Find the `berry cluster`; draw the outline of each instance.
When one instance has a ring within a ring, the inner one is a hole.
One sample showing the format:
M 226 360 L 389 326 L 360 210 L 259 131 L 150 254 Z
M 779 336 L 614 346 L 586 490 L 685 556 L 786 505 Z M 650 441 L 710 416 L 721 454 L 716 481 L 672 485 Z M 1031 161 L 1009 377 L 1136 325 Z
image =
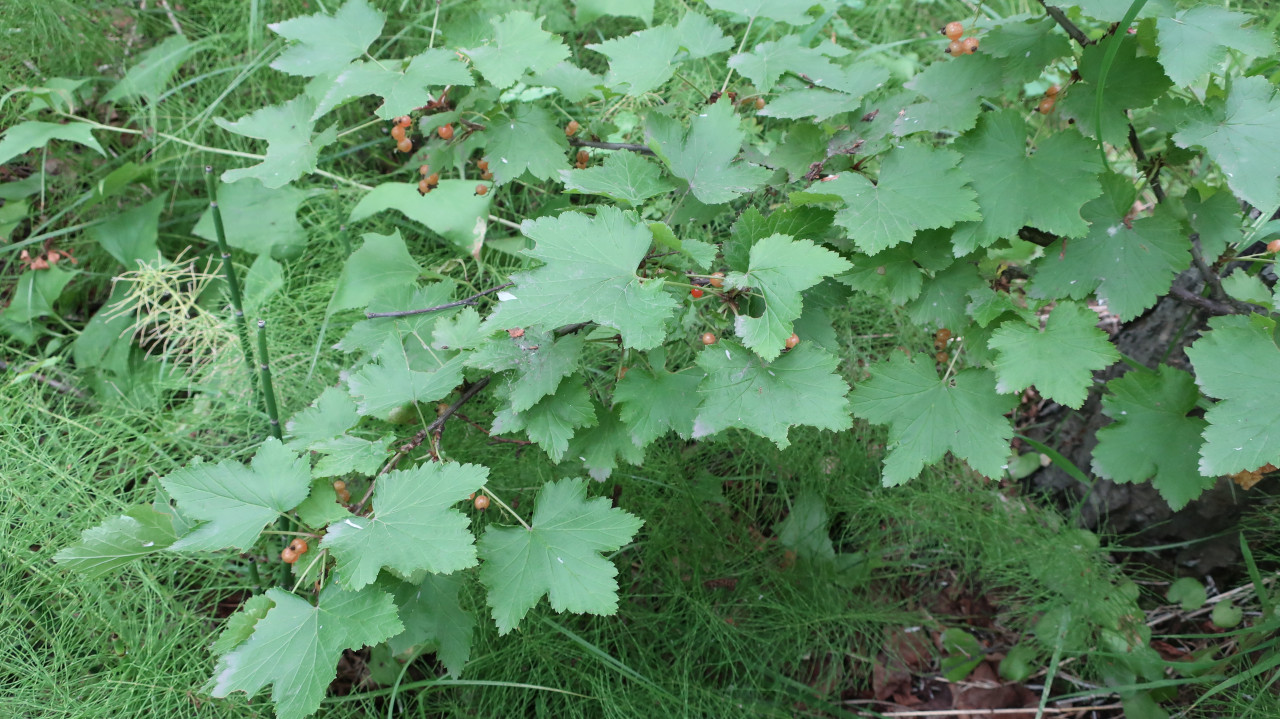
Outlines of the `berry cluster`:
M 419 167 L 419 172 L 422 178 L 418 184 L 419 193 L 424 196 L 437 187 L 439 182 L 439 174 L 431 172 L 429 165 L 425 164 Z
M 351 496 L 344 481 L 340 480 L 333 482 L 333 487 L 338 497 L 339 502 L 343 504 L 347 504 L 350 502 Z
M 580 128 L 579 122 L 575 120 L 570 120 L 565 127 L 564 132 L 567 137 L 571 137 L 575 135 Z
M 407 138 L 407 130 L 412 126 L 412 119 L 408 116 L 401 116 L 396 118 L 390 132 L 391 136 L 397 143 L 397 150 L 402 153 L 410 153 L 413 149 L 413 142 Z
M 945 327 L 938 330 L 935 334 L 934 341 L 935 353 L 935 360 L 939 363 L 946 363 L 949 359 L 949 355 L 946 349 L 953 333 Z
M 79 263 L 70 249 L 50 249 L 43 256 L 38 254 L 33 258 L 25 248 L 19 255 L 19 262 L 30 270 L 44 270 L 56 265 L 61 260 L 65 258 L 74 265 Z
M 964 54 L 973 54 L 979 48 L 979 39 L 975 37 L 961 39 L 964 33 L 964 25 L 956 20 L 947 24 L 942 32 L 950 41 L 946 51 L 949 55 L 956 56 Z
M 290 545 L 281 551 L 281 559 L 288 564 L 292 564 L 296 562 L 301 555 L 306 553 L 309 549 L 307 542 L 300 538 L 296 538 L 291 541 Z
M 577 153 L 576 158 L 575 167 L 580 170 L 585 169 L 590 158 L 588 151 L 584 149 L 580 149 Z
M 1037 110 L 1039 113 L 1047 115 L 1053 110 L 1057 98 L 1060 92 L 1060 87 L 1054 84 L 1047 89 L 1044 96 L 1038 103 Z

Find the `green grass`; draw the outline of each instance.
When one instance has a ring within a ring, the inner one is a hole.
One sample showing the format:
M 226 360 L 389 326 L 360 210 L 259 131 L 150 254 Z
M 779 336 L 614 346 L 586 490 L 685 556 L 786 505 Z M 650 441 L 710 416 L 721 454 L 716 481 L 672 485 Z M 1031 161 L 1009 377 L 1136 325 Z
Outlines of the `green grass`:
M 482 617 L 463 682 L 435 682 L 439 669 L 430 655 L 409 664 L 399 687 L 364 688 L 328 700 L 319 716 L 841 716 L 832 689 L 865 690 L 886 629 L 942 622 L 925 611 L 943 581 L 1006 597 L 1002 620 L 1026 628 L 1038 609 L 1060 598 L 1042 572 L 1046 562 L 1111 578 L 1117 572 L 1095 551 L 1064 552 L 1060 519 L 952 466 L 895 490 L 878 486 L 883 434 L 860 428 L 837 435 L 799 430 L 785 452 L 744 432 L 710 443 L 664 442 L 652 449 L 643 468 L 622 468 L 598 490 L 647 522 L 634 544 L 616 553 L 623 598 L 616 618 L 557 616 L 543 602 L 512 635 L 500 638 L 485 617 L 482 591 L 471 585 L 465 601 Z M 0 471 L 6 494 L 0 513 L 0 717 L 269 717 L 267 697 L 211 700 L 200 692 L 214 662 L 206 646 L 247 585 L 246 562 L 233 555 L 147 560 L 111 578 L 90 581 L 58 569 L 50 557 L 88 528 L 154 495 L 155 479 L 196 457 L 244 459 L 265 433 L 265 420 L 234 382 L 215 395 L 190 401 L 171 389 L 144 393 L 128 406 L 87 404 L 32 379 L 9 383 L 0 386 Z M 157 170 L 154 186 L 171 201 L 160 243 L 171 257 L 191 241 L 188 230 L 203 210 L 201 167 L 241 163 L 200 147 L 255 153 L 262 149 L 213 125 L 212 116 L 232 118 L 296 94 L 302 83 L 267 69 L 268 22 L 311 11 L 302 2 L 208 1 L 179 16 L 185 33 L 205 44 L 174 81 L 183 86 L 156 109 L 157 128 L 193 144 L 160 143 L 151 162 Z M 458 259 L 408 223 L 387 218 L 342 230 L 353 193 L 340 187 L 308 199 L 298 217 L 310 235 L 307 253 L 287 266 L 287 287 L 268 306 L 275 380 L 287 416 L 337 380 L 342 359 L 329 349 L 351 318 L 326 323 L 324 311 L 342 262 L 361 232 L 401 229 L 422 266 L 477 291 L 514 264 L 512 257 L 492 252 L 481 263 Z M 117 75 L 137 51 L 173 31 L 163 10 L 136 11 L 113 3 L 9 0 L 4 25 L 20 28 L 0 44 L 0 73 L 13 85 L 38 83 L 51 77 L 97 77 L 103 63 Z M 973 17 L 962 3 L 876 2 L 832 26 L 851 45 L 910 64 L 936 49 L 935 29 L 948 19 Z M 455 420 L 443 437 L 448 456 L 490 466 L 493 487 L 528 508 L 538 485 L 573 471 L 553 466 L 537 451 L 487 443 L 484 435 Z M 900 345 L 923 349 L 931 343 L 899 316 L 870 301 L 838 316 L 846 376 Z M 824 499 L 835 549 L 864 559 L 843 573 L 792 558 L 772 538 L 796 498 L 807 492 Z M 335 173 L 370 185 L 397 168 L 386 157 L 381 129 L 368 129 L 329 148 Z M 66 304 L 84 317 L 105 299 L 111 264 L 83 233 L 65 236 L 90 268 Z M 75 152 L 62 157 L 78 174 L 47 177 L 50 208 L 64 207 L 114 166 Z M 2 355 L 14 364 L 52 358 L 54 376 L 65 366 L 70 333 L 35 350 L 6 344 Z M 136 192 L 46 227 L 94 222 L 146 199 Z M 543 197 L 531 191 L 510 195 L 496 213 L 513 221 L 539 212 Z M 416 47 L 426 36 L 432 18 L 415 3 L 384 3 L 389 9 L 411 4 L 410 29 L 393 41 Z M 1223 699 L 1221 712 L 1244 715 L 1248 696 L 1273 695 L 1260 678 Z M 719 87 L 725 71 L 709 63 L 689 70 L 687 93 Z M 368 103 L 354 103 L 334 115 L 343 128 L 365 120 Z M 153 146 L 111 139 L 120 160 L 138 159 Z M 23 106 L 11 101 L 0 108 L 0 125 L 9 126 Z M 575 47 L 598 40 L 593 26 L 570 36 Z M 551 23 L 568 21 L 563 6 L 544 2 Z M 659 0 L 657 17 L 671 16 L 685 3 Z M 1033 10 L 1032 2 L 1004 2 L 999 14 Z M 483 425 L 490 418 L 482 402 L 465 412 Z M 456 0 L 442 4 L 442 15 L 466 8 Z M 0 265 L 5 284 L 18 270 Z

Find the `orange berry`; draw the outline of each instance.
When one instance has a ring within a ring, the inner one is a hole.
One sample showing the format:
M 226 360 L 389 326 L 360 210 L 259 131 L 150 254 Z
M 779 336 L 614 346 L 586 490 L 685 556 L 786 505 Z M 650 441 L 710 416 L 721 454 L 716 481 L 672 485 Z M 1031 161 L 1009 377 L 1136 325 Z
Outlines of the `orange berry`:
M 704 345 L 710 345 L 714 344 L 717 340 L 716 335 L 710 332 L 706 332 L 701 335 L 701 340 Z
M 575 120 L 570 120 L 564 129 L 566 136 L 572 136 L 576 134 L 580 128 L 580 124 Z
M 964 53 L 964 49 L 962 43 L 957 40 L 952 40 L 949 44 L 946 50 L 947 53 L 953 56 L 957 56 Z
M 724 272 L 714 272 L 710 277 L 708 284 L 712 287 L 719 288 L 723 287 Z
M 296 538 L 290 543 L 289 548 L 293 550 L 298 555 L 306 554 L 309 549 L 308 543 L 304 540 L 300 538 Z
M 488 186 L 484 184 L 477 184 L 475 191 L 475 195 L 482 196 L 487 194 L 489 190 Z
M 473 500 L 473 504 L 476 509 L 482 511 L 487 509 L 490 504 L 490 499 L 485 495 L 479 495 Z
M 285 563 L 292 564 L 296 562 L 299 556 L 297 552 L 290 547 L 288 547 L 281 551 L 281 558 Z
M 333 481 L 332 487 L 337 491 L 341 491 L 346 490 L 347 486 L 345 482 L 341 480 Z
M 410 116 L 405 115 L 400 117 L 396 119 L 397 124 L 402 127 L 407 129 L 411 126 L 412 120 Z
M 427 184 L 432 188 L 436 187 L 439 183 L 439 173 L 433 173 L 426 178 Z
M 629 368 L 624 366 L 620 370 L 618 376 L 619 379 L 625 378 Z
M 420 166 L 419 171 L 420 175 L 425 177 L 430 174 L 430 169 L 429 165 L 425 164 Z
M 401 140 L 397 144 L 397 148 L 399 152 L 404 153 L 408 153 L 412 152 L 413 148 L 413 142 L 406 138 Z
M 489 181 L 493 180 L 494 176 L 492 172 L 485 171 L 481 176 L 481 180 Z
M 935 361 L 940 364 L 948 362 L 949 358 L 949 354 L 944 351 L 940 351 L 935 354 Z
M 1040 114 L 1047 114 L 1051 113 L 1055 105 L 1055 100 L 1051 97 L 1044 98 L 1038 103 L 1037 110 Z
M 966 54 L 973 54 L 979 48 L 979 39 L 975 37 L 970 37 L 962 40 L 963 52 Z
M 477 162 L 477 168 L 483 172 L 489 170 L 489 163 L 486 159 L 482 159 Z
M 452 139 L 454 135 L 454 130 L 452 124 L 446 124 L 437 128 L 437 133 L 440 138 L 446 141 L 448 141 Z
M 755 100 L 755 107 L 757 111 L 765 109 L 766 104 L 764 99 L 758 96 Z
M 585 164 L 589 161 L 590 157 L 589 153 L 584 149 L 579 150 L 576 156 L 577 162 L 581 164 Z
M 424 195 L 430 192 L 432 188 L 428 181 L 425 179 L 419 181 L 418 186 L 418 190 L 421 195 Z
M 1045 97 L 1055 98 L 1059 95 L 1060 91 L 1060 85 L 1054 84 L 1049 86 L 1045 93 Z
M 1267 247 L 1266 245 L 1267 252 L 1274 254 L 1276 253 L 1280 253 L 1280 239 L 1276 239 L 1268 242 Z
M 785 346 L 788 350 L 793 348 L 800 343 L 800 338 L 793 332 L 785 341 Z
M 957 21 L 954 21 L 947 24 L 944 29 L 944 33 L 947 38 L 951 40 L 957 40 L 962 36 L 964 31 L 963 24 Z
M 404 140 L 406 137 L 406 132 L 405 128 L 399 125 L 392 125 L 390 132 L 391 137 L 398 142 Z

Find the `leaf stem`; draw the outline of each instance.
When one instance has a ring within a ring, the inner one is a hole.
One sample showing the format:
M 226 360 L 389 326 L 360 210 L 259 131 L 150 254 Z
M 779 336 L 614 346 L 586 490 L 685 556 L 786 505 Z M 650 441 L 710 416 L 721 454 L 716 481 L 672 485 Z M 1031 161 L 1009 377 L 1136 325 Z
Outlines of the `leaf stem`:
M 749 20 L 739 45 L 735 54 L 740 54 L 745 46 L 756 17 L 753 15 Z M 724 93 L 735 70 L 731 66 L 720 88 L 720 94 Z
M 504 510 L 504 511 L 512 517 L 526 530 L 531 530 L 531 526 L 524 521 L 519 515 L 496 495 L 485 486 L 480 489 Z
M 1104 168 L 1109 171 L 1110 167 L 1106 154 L 1103 127 L 1103 100 L 1106 81 L 1115 58 L 1129 26 L 1140 10 L 1146 4 L 1147 0 L 1133 0 L 1128 9 L 1109 40 L 1101 66 L 1096 89 L 1094 110 L 1095 128 L 1099 142 L 1099 148 L 1102 158 Z

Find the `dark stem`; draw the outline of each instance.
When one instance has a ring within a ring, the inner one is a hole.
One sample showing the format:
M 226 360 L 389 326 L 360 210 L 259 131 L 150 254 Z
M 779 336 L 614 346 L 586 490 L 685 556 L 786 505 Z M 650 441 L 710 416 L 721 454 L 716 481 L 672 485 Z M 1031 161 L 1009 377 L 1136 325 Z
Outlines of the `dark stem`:
M 464 299 L 431 307 L 421 309 L 386 312 L 366 312 L 366 317 L 370 319 L 379 318 L 390 318 L 410 316 L 429 313 L 466 305 L 474 305 L 477 299 L 489 294 L 512 286 L 516 283 L 507 283 L 502 285 L 488 289 Z
M 375 477 L 384 475 L 395 469 L 402 459 L 420 446 L 428 437 L 432 437 L 436 444 L 448 419 L 456 414 L 460 408 L 472 399 L 492 381 L 493 376 L 489 375 L 466 387 L 458 399 L 450 405 L 433 421 L 417 433 L 407 442 L 399 447 L 395 455 L 393 455 Z M 575 333 L 592 324 L 591 322 L 582 322 L 560 327 L 553 332 L 557 337 Z M 353 511 L 359 515 L 372 495 L 374 482 L 371 481 L 370 486 Z
M 644 144 L 603 142 L 577 139 L 571 137 L 568 141 L 571 146 L 578 147 L 587 147 L 599 149 L 614 150 L 623 150 L 635 152 L 644 155 L 653 156 L 657 155 L 651 148 Z
M 231 251 L 226 239 L 223 221 L 219 206 L 216 200 L 216 185 L 213 175 L 213 167 L 206 165 L 204 169 L 207 192 L 214 223 L 216 241 L 220 249 L 222 267 L 233 311 L 234 322 L 244 357 L 246 367 L 250 373 L 251 395 L 258 395 L 257 375 L 254 371 L 253 353 L 242 303 L 241 290 L 235 268 L 231 260 Z
M 1240 314 L 1235 308 L 1225 303 L 1204 297 L 1182 287 L 1172 286 L 1169 293 L 1176 298 L 1186 303 L 1200 308 L 1215 315 L 1231 315 Z
M 456 401 L 448 407 L 433 421 L 417 433 L 407 442 L 399 447 L 397 451 L 378 473 L 377 477 L 384 475 L 395 469 L 402 459 L 417 448 L 429 437 L 439 437 L 446 421 L 457 412 L 459 408 L 472 399 L 491 382 L 492 376 L 486 376 L 466 388 Z M 354 512 L 358 514 L 362 512 L 365 505 L 371 497 L 375 482 L 371 482 L 369 488 L 358 504 L 354 507 Z
M 1072 39 L 1082 46 L 1086 46 L 1094 44 L 1082 30 L 1067 18 L 1065 14 L 1060 8 L 1050 5 L 1044 0 L 1040 0 L 1040 4 L 1044 7 L 1049 16 L 1057 22 Z
M 1135 155 L 1139 169 L 1143 172 L 1159 203 L 1164 203 L 1166 196 L 1159 178 L 1159 165 L 1149 161 L 1141 145 L 1134 126 L 1130 123 L 1128 137 L 1131 148 Z
M 258 330 L 258 344 L 260 359 L 260 370 L 263 392 L 268 416 L 271 435 L 278 440 L 282 439 L 280 424 L 269 361 L 269 357 L 266 336 L 266 320 L 258 320 L 257 324 Z

